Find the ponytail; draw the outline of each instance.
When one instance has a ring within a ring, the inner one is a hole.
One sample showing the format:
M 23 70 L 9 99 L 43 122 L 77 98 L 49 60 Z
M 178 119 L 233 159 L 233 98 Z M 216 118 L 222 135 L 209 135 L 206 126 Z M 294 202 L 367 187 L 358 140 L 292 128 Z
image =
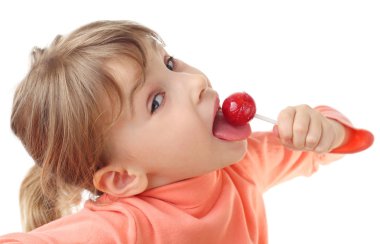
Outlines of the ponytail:
M 42 172 L 42 168 L 35 164 L 28 172 L 21 185 L 19 198 L 20 200 L 21 219 L 22 225 L 24 231 L 30 231 L 38 227 L 50 222 L 63 216 L 71 213 L 71 209 L 76 205 L 78 205 L 81 199 L 81 191 L 73 189 L 59 189 L 55 181 L 51 180 L 48 184 L 43 185 L 41 180 Z
M 54 207 L 54 203 L 44 196 L 42 189 L 40 178 L 41 178 L 42 170 L 38 165 L 34 165 L 30 170 L 23 181 L 21 185 L 19 197 L 20 201 L 21 219 L 24 232 L 25 231 L 30 231 L 46 223 L 59 217 L 59 213 Z

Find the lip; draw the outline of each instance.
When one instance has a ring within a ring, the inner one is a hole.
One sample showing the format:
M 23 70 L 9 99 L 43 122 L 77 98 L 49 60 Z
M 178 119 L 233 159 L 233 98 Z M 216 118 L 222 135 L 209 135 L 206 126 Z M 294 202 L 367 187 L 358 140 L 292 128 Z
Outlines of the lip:
M 220 100 L 218 95 L 216 95 L 216 97 L 214 105 L 214 109 L 213 118 L 214 118 L 213 121 L 214 123 L 215 118 L 217 113 L 220 108 Z
M 216 96 L 215 98 L 213 112 L 212 116 L 214 116 L 211 119 L 211 135 L 214 135 L 213 131 L 214 127 L 215 120 L 217 115 L 221 108 L 220 105 L 220 101 L 219 96 L 216 92 Z

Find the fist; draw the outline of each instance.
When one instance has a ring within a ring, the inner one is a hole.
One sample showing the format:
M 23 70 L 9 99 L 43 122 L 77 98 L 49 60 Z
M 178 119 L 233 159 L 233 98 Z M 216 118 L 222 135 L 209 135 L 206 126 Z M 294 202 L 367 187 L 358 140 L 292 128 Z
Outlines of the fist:
M 288 107 L 281 111 L 278 117 L 277 127 L 273 129 L 278 131 L 278 135 L 282 143 L 286 146 L 292 149 L 297 150 L 314 151 L 318 153 L 323 153 L 328 152 L 342 144 L 345 137 L 345 129 L 341 124 L 334 120 L 325 117 L 318 111 L 306 105 L 298 105 L 300 106 Z

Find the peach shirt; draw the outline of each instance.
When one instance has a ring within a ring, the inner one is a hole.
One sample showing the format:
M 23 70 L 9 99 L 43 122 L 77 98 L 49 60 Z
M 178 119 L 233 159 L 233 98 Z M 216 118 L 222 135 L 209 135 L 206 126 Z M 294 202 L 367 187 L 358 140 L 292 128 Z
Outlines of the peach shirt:
M 274 185 L 297 176 L 308 176 L 317 171 L 318 165 L 328 163 L 340 157 L 336 154 L 318 154 L 309 152 L 293 151 L 282 146 L 276 136 L 271 132 L 260 132 L 252 134 L 248 141 L 248 151 L 242 160 L 228 167 L 194 178 L 149 190 L 133 197 L 112 200 L 105 194 L 95 201 L 87 201 L 84 208 L 77 213 L 59 219 L 27 233 L 15 233 L 0 237 L 0 243 L 158 243 L 162 244 L 177 243 L 185 244 L 216 243 L 248 243 L 263 244 L 268 243 L 267 226 L 263 197 L 263 193 Z M 351 153 L 363 150 L 369 147 L 373 141 L 373 136 L 370 132 L 353 128 L 345 117 L 333 109 L 326 106 L 319 106 L 318 110 L 328 117 L 335 119 L 344 124 L 350 133 L 349 139 L 347 143 L 334 151 L 338 153 Z

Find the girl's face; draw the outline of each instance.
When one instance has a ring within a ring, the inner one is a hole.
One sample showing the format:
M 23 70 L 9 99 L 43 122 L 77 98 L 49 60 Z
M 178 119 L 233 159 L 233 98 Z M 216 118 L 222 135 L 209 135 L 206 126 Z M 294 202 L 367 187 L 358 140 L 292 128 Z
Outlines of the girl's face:
M 216 138 L 212 133 L 214 119 L 216 111 L 219 106 L 219 100 L 217 92 L 213 90 L 207 78 L 202 72 L 180 60 L 171 58 L 162 47 L 151 48 L 149 50 L 145 80 L 144 84 L 133 92 L 138 76 L 138 69 L 131 59 L 116 60 L 107 64 L 115 76 L 127 99 L 123 107 L 123 113 L 110 132 L 107 142 L 107 163 L 113 163 L 137 168 L 145 173 L 148 178 L 148 189 L 204 174 L 229 165 L 241 159 L 246 150 L 246 140 L 238 141 L 226 141 Z

